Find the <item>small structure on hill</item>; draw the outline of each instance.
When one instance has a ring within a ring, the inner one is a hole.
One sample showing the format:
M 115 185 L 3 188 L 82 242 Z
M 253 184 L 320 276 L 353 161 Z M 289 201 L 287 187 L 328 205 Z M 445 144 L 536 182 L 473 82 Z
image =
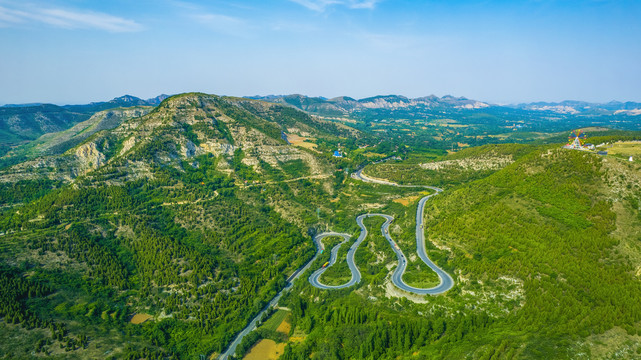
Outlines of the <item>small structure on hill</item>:
M 633 161 L 633 156 L 630 156 L 629 158 L 629 162 L 633 162 L 634 160 Z
M 341 150 L 341 145 L 342 144 L 338 143 L 338 149 L 334 151 L 333 156 L 335 157 L 342 158 L 343 156 Z

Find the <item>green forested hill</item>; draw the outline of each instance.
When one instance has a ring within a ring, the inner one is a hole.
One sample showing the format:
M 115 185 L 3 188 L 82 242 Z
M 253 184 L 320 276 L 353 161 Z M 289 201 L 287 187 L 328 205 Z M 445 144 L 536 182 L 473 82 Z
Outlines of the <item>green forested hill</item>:
M 638 205 L 641 194 L 641 165 L 584 152 L 545 147 L 539 147 L 520 157 L 513 163 L 483 178 L 449 190 L 431 200 L 426 208 L 428 238 L 435 245 L 428 252 L 438 263 L 455 276 L 457 286 L 444 296 L 427 298 L 424 303 L 412 303 L 402 298 L 380 299 L 367 298 L 367 283 L 348 296 L 326 293 L 304 286 L 289 298 L 297 326 L 302 326 L 309 335 L 304 342 L 287 346 L 285 359 L 313 358 L 318 359 L 424 359 L 443 358 L 454 359 L 569 358 L 638 358 L 641 351 L 641 260 L 641 219 Z
M 347 127 L 328 127 L 300 112 L 272 104 L 199 94 L 185 94 L 168 99 L 148 115 L 127 119 L 116 128 L 99 131 L 61 155 L 41 157 L 3 170 L 0 188 L 2 211 L 0 218 L 0 281 L 3 287 L 0 312 L 0 352 L 9 358 L 47 355 L 56 358 L 163 358 L 188 359 L 221 351 L 254 314 L 285 285 L 285 279 L 313 255 L 313 245 L 302 222 L 312 214 L 311 199 L 334 193 L 336 164 L 322 154 L 287 145 L 280 134 L 302 132 L 332 143 L 350 131 Z M 128 322 L 134 314 L 148 314 L 153 320 L 139 325 Z M 299 209 L 291 216 L 285 209 Z M 316 180 L 305 183 L 305 176 Z

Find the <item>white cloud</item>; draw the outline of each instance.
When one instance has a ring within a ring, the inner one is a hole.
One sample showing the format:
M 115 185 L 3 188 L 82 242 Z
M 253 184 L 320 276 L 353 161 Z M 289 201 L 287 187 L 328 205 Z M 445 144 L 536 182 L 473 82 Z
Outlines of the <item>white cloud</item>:
M 72 10 L 57 8 L 40 7 L 35 5 L 30 4 L 12 8 L 0 6 L 0 25 L 9 26 L 19 24 L 38 23 L 66 29 L 93 29 L 102 30 L 110 32 L 133 32 L 142 30 L 144 28 L 135 21 L 103 13 L 84 10 Z
M 197 14 L 191 14 L 190 17 L 205 26 L 217 32 L 239 36 L 246 36 L 249 31 L 249 25 L 242 19 L 226 15 L 211 13 L 201 13 Z
M 180 0 L 169 0 L 169 3 L 176 7 L 180 11 L 182 16 L 194 21 L 210 30 L 220 33 L 230 35 L 241 37 L 249 37 L 256 24 L 250 24 L 244 19 L 227 15 L 211 12 L 204 6 L 186 1 Z
M 339 5 L 347 7 L 353 9 L 373 9 L 380 0 L 290 0 L 311 10 L 321 12 L 325 11 L 327 7 L 335 5 Z

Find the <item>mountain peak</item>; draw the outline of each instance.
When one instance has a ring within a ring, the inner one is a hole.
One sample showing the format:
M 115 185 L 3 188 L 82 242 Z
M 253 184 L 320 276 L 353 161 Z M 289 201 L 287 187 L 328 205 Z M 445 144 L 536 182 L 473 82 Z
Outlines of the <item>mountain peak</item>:
M 143 100 L 137 97 L 130 95 L 127 94 L 120 97 L 117 97 L 111 100 L 110 102 L 116 102 L 133 103 L 144 102 Z

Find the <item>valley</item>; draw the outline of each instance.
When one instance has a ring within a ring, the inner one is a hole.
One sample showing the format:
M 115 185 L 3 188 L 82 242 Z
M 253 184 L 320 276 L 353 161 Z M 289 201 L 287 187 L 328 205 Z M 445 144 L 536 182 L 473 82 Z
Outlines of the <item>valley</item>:
M 539 122 L 542 110 L 522 106 L 509 110 L 470 100 L 446 97 L 422 101 L 387 97 L 366 100 L 297 98 L 255 99 L 188 93 L 151 101 L 128 98 L 127 106 L 104 103 L 60 108 L 82 114 L 54 128 L 37 128 L 3 154 L 0 175 L 0 352 L 5 358 L 130 359 L 255 358 L 266 352 L 279 359 L 408 359 L 635 358 L 641 350 L 641 242 L 641 166 L 635 116 L 612 108 L 597 116 L 585 109 L 549 124 Z M 561 148 L 574 126 L 599 125 L 588 132 L 589 139 L 609 155 Z M 24 107 L 22 119 L 30 119 Z

